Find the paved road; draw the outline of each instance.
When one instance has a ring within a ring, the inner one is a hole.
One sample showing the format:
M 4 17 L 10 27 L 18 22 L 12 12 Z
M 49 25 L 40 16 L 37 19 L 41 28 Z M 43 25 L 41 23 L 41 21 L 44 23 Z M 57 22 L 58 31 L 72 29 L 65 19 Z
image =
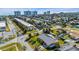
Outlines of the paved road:
M 27 48 L 26 50 L 31 51 L 33 50 L 27 42 L 25 42 L 25 40 L 27 37 L 27 35 L 22 35 L 17 37 L 17 34 L 16 34 L 17 30 L 15 26 L 14 25 L 11 20 L 8 19 L 10 18 L 7 18 L 9 26 L 11 32 L 16 35 L 16 37 L 16 38 L 4 43 L 5 44 L 1 44 L 0 47 L 4 46 L 8 44 L 10 44 L 16 42 L 20 43 L 21 44 Z
M 5 44 L 0 44 L 0 47 L 5 46 L 9 44 L 17 42 L 17 38 L 16 38 L 14 39 L 13 39 L 9 41 L 4 43 Z
M 17 42 L 21 44 L 26 47 L 28 51 L 32 51 L 33 50 L 29 45 L 26 41 L 25 43 L 25 40 L 27 36 L 28 35 L 24 35 L 17 37 L 17 34 L 16 34 L 17 30 L 13 23 L 12 22 L 8 17 L 7 20 L 9 22 L 7 22 L 9 26 L 10 30 L 10 32 L 16 35 L 16 37 L 16 38 L 4 43 L 5 44 L 1 44 L 0 47 L 7 45 L 12 43 Z M 5 34 L 5 33 L 4 32 L 4 34 Z
M 16 31 L 17 31 L 16 28 L 12 22 L 9 18 L 7 18 L 7 22 L 9 26 L 11 32 L 17 36 Z
M 9 38 L 10 35 L 16 35 L 16 30 L 14 26 L 10 20 L 9 19 L 8 17 L 7 19 L 7 23 L 10 29 L 10 32 L 6 32 L 6 31 L 0 33 L 0 36 L 4 38 L 3 39 Z
M 33 51 L 33 50 L 27 42 L 25 42 L 25 40 L 27 36 L 28 35 L 24 35 L 22 36 L 17 38 L 19 39 L 18 42 L 20 43 L 24 46 L 25 46 L 27 51 Z
M 5 46 L 9 44 L 17 42 L 21 44 L 24 44 L 22 45 L 26 47 L 28 51 L 32 51 L 33 50 L 27 42 L 25 42 L 25 40 L 27 36 L 25 35 L 21 35 L 23 36 L 16 37 L 16 38 L 9 41 L 3 44 L 0 44 L 0 47 Z M 18 38 L 18 42 L 17 40 Z

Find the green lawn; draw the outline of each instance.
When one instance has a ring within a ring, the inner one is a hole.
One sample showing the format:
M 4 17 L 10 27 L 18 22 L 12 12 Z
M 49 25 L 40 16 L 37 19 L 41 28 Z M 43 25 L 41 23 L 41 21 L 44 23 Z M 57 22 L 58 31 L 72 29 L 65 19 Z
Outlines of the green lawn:
M 16 51 L 16 50 L 15 46 L 12 45 L 16 45 L 18 49 L 18 50 L 22 50 L 22 48 L 21 44 L 17 43 L 12 43 L 5 46 L 1 47 L 0 46 L 0 50 L 2 50 L 6 49 L 5 51 Z M 5 48 L 11 47 L 9 46 L 13 46 L 12 47 L 8 49 Z
M 37 39 L 38 39 L 38 36 L 34 36 L 30 39 L 31 42 L 28 43 L 30 44 L 31 47 L 33 47 L 33 48 L 40 45 L 40 44 Z M 34 43 L 33 42 L 34 42 Z M 33 44 L 32 44 L 33 43 Z
M 16 51 L 16 47 L 15 46 L 11 46 L 11 47 L 6 49 L 6 48 L 2 51 Z

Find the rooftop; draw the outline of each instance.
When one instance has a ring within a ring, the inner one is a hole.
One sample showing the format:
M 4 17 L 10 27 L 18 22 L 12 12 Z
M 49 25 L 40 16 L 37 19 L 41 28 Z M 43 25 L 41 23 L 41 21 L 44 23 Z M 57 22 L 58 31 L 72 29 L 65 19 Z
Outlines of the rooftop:
M 16 20 L 24 25 L 29 27 L 32 26 L 34 26 L 20 19 L 16 18 L 15 17 Z
M 5 21 L 0 21 L 0 27 L 5 27 L 6 25 Z
M 55 42 L 57 42 L 57 39 L 55 38 L 53 38 L 45 34 L 41 34 L 39 37 L 40 39 L 44 41 L 47 45 L 49 45 Z

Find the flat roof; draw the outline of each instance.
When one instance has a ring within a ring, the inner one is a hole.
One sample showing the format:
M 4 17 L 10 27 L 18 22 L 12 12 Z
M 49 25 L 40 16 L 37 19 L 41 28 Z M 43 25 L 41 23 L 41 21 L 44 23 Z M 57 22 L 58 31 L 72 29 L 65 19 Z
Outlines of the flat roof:
M 49 45 L 57 41 L 57 39 L 56 38 L 52 38 L 49 36 L 45 34 L 41 34 L 39 37 L 40 39 L 44 41 L 47 45 Z
M 5 21 L 0 21 L 0 27 L 5 27 L 6 25 Z
M 29 27 L 32 26 L 34 26 L 26 22 L 21 19 L 15 18 L 16 20 L 24 25 Z

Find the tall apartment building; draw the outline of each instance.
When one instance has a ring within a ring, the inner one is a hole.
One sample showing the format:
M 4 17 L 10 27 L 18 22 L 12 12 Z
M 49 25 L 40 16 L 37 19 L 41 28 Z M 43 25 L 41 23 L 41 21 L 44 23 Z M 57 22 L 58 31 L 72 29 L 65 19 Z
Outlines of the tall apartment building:
M 20 16 L 21 14 L 21 12 L 19 11 L 14 11 L 14 15 L 16 16 Z

